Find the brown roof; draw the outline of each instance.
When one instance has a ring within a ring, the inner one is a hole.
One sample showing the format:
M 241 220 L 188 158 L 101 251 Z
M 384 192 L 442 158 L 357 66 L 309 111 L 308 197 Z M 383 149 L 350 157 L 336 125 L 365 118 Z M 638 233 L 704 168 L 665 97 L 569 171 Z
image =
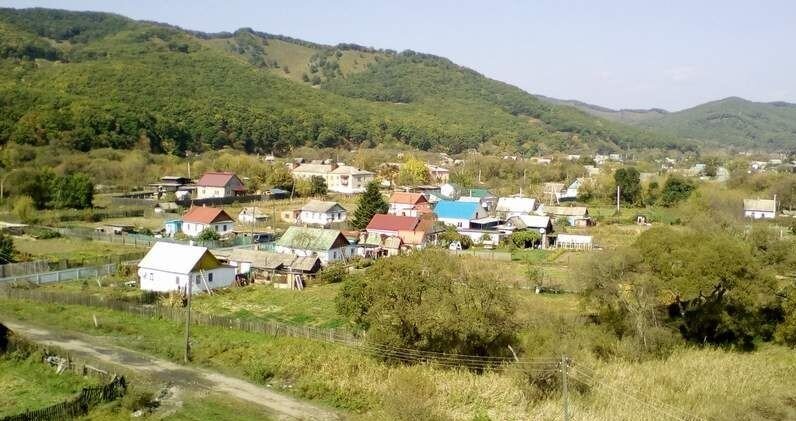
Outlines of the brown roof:
M 414 231 L 420 221 L 420 218 L 408 216 L 401 216 L 385 214 L 375 214 L 365 229 L 369 230 L 392 231 Z
M 233 179 L 237 180 L 238 184 L 243 185 L 242 181 L 237 177 L 235 173 L 229 172 L 206 172 L 200 179 L 197 183 L 198 186 L 209 187 L 224 187 Z
M 422 203 L 427 203 L 427 200 L 424 195 L 419 193 L 399 192 L 393 192 L 389 199 L 389 203 L 408 204 L 412 205 L 416 205 Z
M 224 221 L 235 222 L 223 209 L 210 207 L 192 207 L 189 211 L 184 214 L 182 218 L 183 222 L 199 223 L 204 224 L 209 224 L 217 222 L 226 222 Z

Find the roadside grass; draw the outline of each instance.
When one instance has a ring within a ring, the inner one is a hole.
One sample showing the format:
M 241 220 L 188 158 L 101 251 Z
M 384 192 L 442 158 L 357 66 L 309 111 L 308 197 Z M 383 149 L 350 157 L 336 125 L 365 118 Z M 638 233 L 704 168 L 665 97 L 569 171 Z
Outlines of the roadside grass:
M 517 371 L 476 373 L 458 369 L 444 369 L 428 364 L 409 366 L 382 362 L 353 349 L 294 338 L 273 337 L 197 325 L 193 330 L 194 363 L 241 376 L 297 396 L 327 403 L 349 412 L 350 419 L 429 419 L 558 420 L 561 416 L 560 394 L 554 390 L 541 390 L 528 382 L 538 374 Z M 574 419 L 602 421 L 615 420 L 666 419 L 655 407 L 670 412 L 683 410 L 692 415 L 712 420 L 785 420 L 796 416 L 796 353 L 786 348 L 765 344 L 758 351 L 745 353 L 719 349 L 681 346 L 668 357 L 637 362 L 614 358 L 578 358 L 574 363 L 570 405 Z M 182 357 L 182 327 L 178 323 L 142 318 L 109 310 L 0 300 L 0 314 L 58 328 L 104 336 L 114 343 L 177 361 Z M 555 318 L 546 319 L 550 313 L 577 314 L 575 296 L 562 295 L 553 297 L 527 296 L 522 304 L 528 308 L 528 318 L 537 318 L 536 323 L 546 323 L 555 335 L 581 335 L 573 331 L 556 333 Z M 100 327 L 94 328 L 91 314 L 97 314 Z M 636 401 L 634 397 L 641 397 L 654 406 Z M 577 385 L 580 380 L 592 386 Z M 594 352 L 587 348 L 582 353 Z
M 207 420 L 230 421 L 240 420 L 249 421 L 267 421 L 275 419 L 271 414 L 262 408 L 250 403 L 238 400 L 231 395 L 191 393 L 179 397 L 180 405 L 176 407 L 156 408 L 151 418 L 156 419 L 164 419 L 180 421 L 203 421 Z M 102 405 L 91 411 L 90 415 L 80 418 L 85 421 L 112 421 L 132 418 L 134 412 L 126 400 L 122 399 Z
M 14 245 L 18 252 L 22 253 L 31 257 L 36 260 L 41 259 L 53 259 L 53 260 L 93 258 L 112 255 L 128 253 L 144 249 L 133 246 L 75 238 L 63 237 L 47 239 L 35 239 L 27 237 L 14 237 Z
M 41 362 L 41 354 L 37 353 L 25 355 L 15 352 L 0 355 L 0 417 L 17 414 L 25 411 L 43 408 L 61 402 L 74 396 L 84 387 L 98 384 L 98 382 L 67 372 L 58 375 L 54 369 Z

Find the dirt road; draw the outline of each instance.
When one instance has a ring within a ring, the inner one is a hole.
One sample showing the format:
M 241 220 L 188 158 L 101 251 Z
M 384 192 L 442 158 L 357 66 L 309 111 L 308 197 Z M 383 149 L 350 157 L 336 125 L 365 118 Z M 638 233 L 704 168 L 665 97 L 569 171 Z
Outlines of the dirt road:
M 180 365 L 121 347 L 105 343 L 101 338 L 74 332 L 51 331 L 41 327 L 22 322 L 5 320 L 1 322 L 15 333 L 36 343 L 57 347 L 84 359 L 95 360 L 107 365 L 113 365 L 145 375 L 164 383 L 171 383 L 189 390 L 201 390 L 226 394 L 233 396 L 237 399 L 247 401 L 265 408 L 271 417 L 284 420 L 317 420 L 321 421 L 342 419 L 339 415 L 330 410 L 277 393 L 252 383 L 205 369 Z

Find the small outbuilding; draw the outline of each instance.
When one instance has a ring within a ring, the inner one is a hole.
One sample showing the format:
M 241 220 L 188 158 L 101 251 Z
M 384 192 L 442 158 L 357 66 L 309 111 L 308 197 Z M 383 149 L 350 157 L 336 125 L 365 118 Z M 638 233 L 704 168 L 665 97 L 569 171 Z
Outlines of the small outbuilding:
M 189 283 L 193 283 L 190 288 L 192 294 L 230 286 L 235 280 L 235 268 L 221 263 L 206 247 L 201 247 L 160 241 L 154 244 L 138 265 L 138 273 L 141 290 L 160 292 L 175 292 L 187 293 Z

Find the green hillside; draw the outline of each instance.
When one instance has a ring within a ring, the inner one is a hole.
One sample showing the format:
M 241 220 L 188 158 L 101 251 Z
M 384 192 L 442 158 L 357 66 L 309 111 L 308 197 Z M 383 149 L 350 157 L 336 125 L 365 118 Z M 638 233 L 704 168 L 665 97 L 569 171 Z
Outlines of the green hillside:
M 711 102 L 678 112 L 670 113 L 657 119 L 653 119 L 640 123 L 642 126 L 668 132 L 680 137 L 707 141 L 715 144 L 775 150 L 796 149 L 796 104 L 781 102 L 763 103 L 750 101 L 740 98 L 733 97 Z
M 402 142 L 421 149 L 457 152 L 489 142 L 508 150 L 529 154 L 557 150 L 612 150 L 635 147 L 678 147 L 674 139 L 587 115 L 571 107 L 547 104 L 515 87 L 482 76 L 445 59 L 411 52 L 399 53 L 350 45 L 326 46 L 241 28 L 234 33 L 204 34 L 156 23 L 135 21 L 112 14 L 41 9 L 0 9 L 0 144 L 11 142 L 37 145 L 52 144 L 82 150 L 100 147 L 151 149 L 156 152 L 178 153 L 231 147 L 252 152 L 280 152 L 299 145 L 335 147 L 371 146 L 384 142 Z
M 668 114 L 668 111 L 659 108 L 645 109 L 620 109 L 618 110 L 591 104 L 576 100 L 565 100 L 538 95 L 534 95 L 541 100 L 555 105 L 570 106 L 578 109 L 588 114 L 617 122 L 629 124 L 639 123 L 659 118 Z

